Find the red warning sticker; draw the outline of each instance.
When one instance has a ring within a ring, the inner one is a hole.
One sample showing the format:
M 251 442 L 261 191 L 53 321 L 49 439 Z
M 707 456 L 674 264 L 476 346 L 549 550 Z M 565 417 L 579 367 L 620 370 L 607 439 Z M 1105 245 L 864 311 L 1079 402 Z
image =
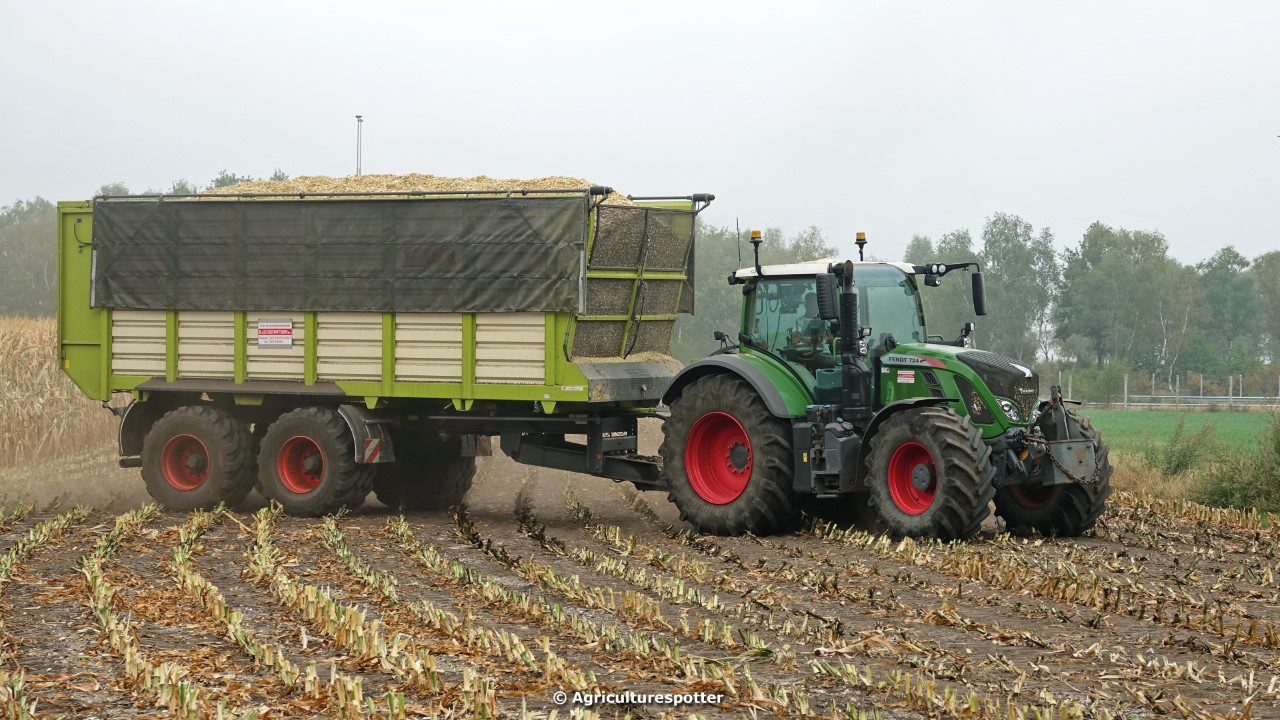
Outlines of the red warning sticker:
M 897 370 L 897 383 L 915 383 L 915 370 Z

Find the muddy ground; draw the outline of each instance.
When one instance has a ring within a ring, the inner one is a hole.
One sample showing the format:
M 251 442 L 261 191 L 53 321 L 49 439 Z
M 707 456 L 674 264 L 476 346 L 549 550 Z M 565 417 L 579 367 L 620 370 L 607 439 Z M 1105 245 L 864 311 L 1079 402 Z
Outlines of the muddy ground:
M 711 538 L 690 535 L 665 497 L 602 480 L 519 466 L 504 458 L 482 459 L 476 484 L 460 512 L 400 515 L 373 501 L 331 522 L 274 516 L 257 497 L 229 514 L 189 515 L 137 509 L 136 495 L 114 493 L 115 510 L 79 513 L 63 507 L 8 514 L 0 528 L 0 605 L 4 714 L 78 718 L 222 717 L 542 717 L 575 709 L 613 716 L 781 717 L 802 715 L 903 717 L 1280 717 L 1280 532 L 1247 516 L 1118 496 L 1094 537 L 1067 540 L 1010 538 L 993 526 L 974 541 L 956 544 L 905 541 L 813 524 L 793 534 L 764 538 Z M 626 697 L 588 707 L 571 702 L 573 693 L 695 694 L 694 703 L 675 706 Z

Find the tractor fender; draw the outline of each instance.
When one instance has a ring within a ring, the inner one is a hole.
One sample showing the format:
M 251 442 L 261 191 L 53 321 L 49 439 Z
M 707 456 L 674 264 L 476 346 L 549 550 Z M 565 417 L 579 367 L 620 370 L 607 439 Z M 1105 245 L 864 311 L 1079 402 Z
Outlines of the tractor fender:
M 861 443 L 864 459 L 870 450 L 870 441 L 878 431 L 878 427 L 893 415 L 906 410 L 921 407 L 929 407 L 943 405 L 954 401 L 955 399 L 930 397 L 916 397 L 897 401 L 885 406 L 876 413 L 862 437 Z M 857 464 L 856 485 L 865 489 L 865 479 L 869 471 L 865 460 Z
M 803 416 L 803 409 L 794 413 L 788 406 L 782 394 L 777 387 L 764 372 L 750 363 L 735 355 L 718 355 L 699 360 L 685 367 L 672 381 L 662 396 L 662 402 L 668 406 L 679 397 L 685 387 L 699 378 L 710 375 L 723 373 L 734 374 L 748 382 L 764 402 L 770 413 L 777 417 L 788 418 Z

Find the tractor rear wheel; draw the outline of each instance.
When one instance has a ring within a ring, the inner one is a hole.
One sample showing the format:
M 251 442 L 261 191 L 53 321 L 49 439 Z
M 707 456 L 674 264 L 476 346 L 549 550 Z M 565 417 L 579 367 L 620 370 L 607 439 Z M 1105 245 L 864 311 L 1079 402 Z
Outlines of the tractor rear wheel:
M 373 482 L 373 490 L 378 500 L 392 509 L 403 508 L 409 510 L 446 510 L 460 503 L 472 486 L 476 472 L 476 458 L 462 456 L 462 442 L 460 436 L 452 435 L 442 438 L 436 433 L 422 433 L 393 438 L 397 462 L 378 465 L 378 470 Z
M 755 390 L 743 380 L 729 375 L 712 375 L 693 380 L 671 404 L 671 415 L 663 427 L 664 440 L 660 448 L 669 487 L 669 498 L 678 508 L 681 516 L 699 531 L 719 535 L 768 534 L 793 528 L 800 516 L 799 501 L 792 488 L 793 462 L 789 425 L 771 414 Z
M 170 510 L 210 509 L 220 502 L 233 506 L 241 502 L 253 486 L 254 462 L 250 433 L 245 425 L 222 410 L 207 406 L 185 406 L 168 412 L 154 424 L 144 440 L 141 473 L 151 496 Z
M 994 494 L 995 469 L 990 460 L 991 451 L 969 419 L 941 406 L 898 411 L 882 424 L 870 442 L 871 450 L 869 458 L 871 501 L 880 518 L 892 533 L 911 536 L 929 536 L 947 539 L 962 539 L 975 535 L 990 511 L 989 504 Z
M 355 463 L 353 441 L 348 427 L 335 410 L 330 408 L 308 407 L 287 412 L 271 423 L 262 439 L 259 456 L 259 481 L 265 497 L 279 503 L 289 515 L 316 516 L 334 512 L 344 507 L 362 492 L 367 492 L 368 469 Z
M 1105 509 L 1105 503 L 1112 490 L 1110 480 L 1113 469 L 1109 459 L 1109 446 L 1101 441 L 1101 435 L 1092 425 L 1089 419 L 1067 410 L 1065 415 L 1070 437 L 1085 437 L 1093 439 L 1095 454 L 1095 474 L 1091 483 L 1032 487 L 1020 484 L 1002 488 L 995 494 L 996 514 L 1003 518 L 1009 531 L 1018 534 L 1038 533 L 1045 536 L 1078 536 L 1091 529 Z M 1041 462 L 1053 462 L 1046 459 Z

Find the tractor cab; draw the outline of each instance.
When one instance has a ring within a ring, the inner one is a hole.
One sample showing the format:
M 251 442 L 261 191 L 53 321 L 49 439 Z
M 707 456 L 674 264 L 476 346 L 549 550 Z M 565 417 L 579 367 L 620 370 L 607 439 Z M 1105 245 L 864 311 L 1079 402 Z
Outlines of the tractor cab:
M 758 275 L 753 267 L 740 270 L 733 275 L 744 284 L 742 331 L 745 350 L 767 354 L 791 368 L 814 393 L 819 403 L 839 403 L 841 387 L 839 346 L 842 330 L 838 318 L 823 318 L 819 305 L 819 277 L 827 272 L 832 261 L 813 262 L 762 268 L 764 275 Z M 903 343 L 925 343 L 928 337 L 918 289 L 909 264 L 870 262 L 855 264 L 858 326 L 870 330 L 867 340 L 869 355 L 877 357 Z

